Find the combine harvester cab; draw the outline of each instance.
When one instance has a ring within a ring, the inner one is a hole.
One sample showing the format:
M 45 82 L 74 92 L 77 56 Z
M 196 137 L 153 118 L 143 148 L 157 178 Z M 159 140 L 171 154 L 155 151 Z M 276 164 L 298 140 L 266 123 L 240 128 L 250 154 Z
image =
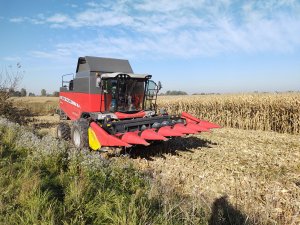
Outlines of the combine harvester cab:
M 76 148 L 80 148 L 89 147 L 94 150 L 101 150 L 111 148 L 128 148 L 137 145 L 142 145 L 147 146 L 156 141 L 166 141 L 170 138 L 175 137 L 179 137 L 190 134 L 195 134 L 201 132 L 206 132 L 214 128 L 221 128 L 217 125 L 197 118 L 185 112 L 178 116 L 174 115 L 169 115 L 162 109 L 158 114 L 156 105 L 157 95 L 161 87 L 160 81 L 158 85 L 150 79 L 153 76 L 146 74 L 134 74 L 128 60 L 93 57 L 88 56 L 79 58 L 76 71 L 76 75 L 70 74 L 63 75 L 59 98 L 60 114 L 60 122 L 57 128 L 57 134 L 58 138 L 67 140 L 71 139 Z M 67 123 L 66 120 L 71 120 L 73 123 Z

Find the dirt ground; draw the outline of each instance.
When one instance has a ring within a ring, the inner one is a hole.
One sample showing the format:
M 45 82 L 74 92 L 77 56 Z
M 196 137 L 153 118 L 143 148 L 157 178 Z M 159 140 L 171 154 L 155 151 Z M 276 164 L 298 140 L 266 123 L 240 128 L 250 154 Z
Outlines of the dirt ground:
M 158 182 L 160 187 L 164 185 L 166 194 L 179 193 L 193 198 L 211 211 L 216 201 L 224 200 L 250 221 L 260 223 L 261 221 L 280 224 L 300 224 L 300 145 L 299 136 L 262 131 L 248 131 L 229 128 L 215 129 L 209 133 L 203 133 L 175 139 L 152 146 L 132 149 L 125 157 L 117 157 L 113 159 L 123 163 L 131 162 L 135 167 L 153 177 L 153 182 Z M 42 135 L 50 132 L 54 137 L 59 117 L 55 115 L 35 117 L 32 125 Z
M 274 132 L 254 131 L 247 131 L 235 129 L 224 128 L 210 132 L 171 141 L 161 153 L 154 152 L 142 153 L 137 153 L 137 157 L 130 159 L 139 169 L 146 171 L 152 171 L 154 178 L 160 182 L 172 192 L 178 192 L 200 199 L 209 210 L 213 210 L 212 207 L 217 199 L 225 199 L 231 205 L 238 209 L 253 222 L 267 221 L 271 223 L 286 224 L 300 224 L 300 147 L 299 136 L 280 134 Z

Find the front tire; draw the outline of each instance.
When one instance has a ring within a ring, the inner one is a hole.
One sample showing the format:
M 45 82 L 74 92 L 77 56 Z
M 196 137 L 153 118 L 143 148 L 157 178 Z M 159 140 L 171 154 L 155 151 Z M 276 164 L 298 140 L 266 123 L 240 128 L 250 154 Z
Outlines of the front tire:
M 69 124 L 61 122 L 60 122 L 57 127 L 57 138 L 58 138 L 62 140 L 69 140 L 70 138 L 71 133 L 71 129 L 69 125 Z
M 72 142 L 76 148 L 80 148 L 79 149 L 88 147 L 88 132 L 89 124 L 87 120 L 85 119 L 80 119 L 76 121 L 73 124 L 71 132 L 71 136 Z

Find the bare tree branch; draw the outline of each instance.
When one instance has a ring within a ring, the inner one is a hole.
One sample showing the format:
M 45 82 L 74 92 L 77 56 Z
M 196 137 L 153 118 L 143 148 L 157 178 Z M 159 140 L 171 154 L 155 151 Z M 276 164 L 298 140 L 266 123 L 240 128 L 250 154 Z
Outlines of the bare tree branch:
M 3 101 L 7 100 L 10 96 L 11 92 L 14 92 L 17 87 L 20 83 L 23 77 L 24 71 L 20 70 L 22 69 L 22 67 L 20 63 L 17 63 L 15 67 L 11 66 L 11 65 L 7 67 L 1 69 L 0 74 L 0 102 Z
M 22 71 L 22 67 L 20 63 L 17 63 L 15 67 L 11 66 L 7 66 L 1 69 L 0 72 L 0 115 L 18 123 L 25 124 L 26 122 L 26 114 L 28 114 L 28 110 L 26 109 L 22 109 L 18 108 L 13 105 L 13 101 L 10 97 L 14 94 L 23 77 L 24 71 Z

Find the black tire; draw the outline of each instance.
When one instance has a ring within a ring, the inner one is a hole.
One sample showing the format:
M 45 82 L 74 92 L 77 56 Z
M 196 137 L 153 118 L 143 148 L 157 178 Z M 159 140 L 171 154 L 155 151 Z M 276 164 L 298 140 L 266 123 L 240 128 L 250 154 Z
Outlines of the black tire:
M 86 148 L 89 146 L 88 143 L 88 132 L 89 124 L 87 120 L 82 118 L 74 122 L 71 131 L 71 135 L 72 143 L 73 143 L 75 147 L 80 149 L 82 148 Z
M 58 108 L 57 113 L 60 117 L 60 120 L 68 120 L 68 118 L 64 111 L 63 112 L 60 108 L 59 110 Z
M 60 122 L 57 127 L 57 133 L 56 131 L 57 137 L 58 138 L 64 140 L 69 140 L 70 138 L 71 133 L 71 129 L 69 125 L 70 124 Z

